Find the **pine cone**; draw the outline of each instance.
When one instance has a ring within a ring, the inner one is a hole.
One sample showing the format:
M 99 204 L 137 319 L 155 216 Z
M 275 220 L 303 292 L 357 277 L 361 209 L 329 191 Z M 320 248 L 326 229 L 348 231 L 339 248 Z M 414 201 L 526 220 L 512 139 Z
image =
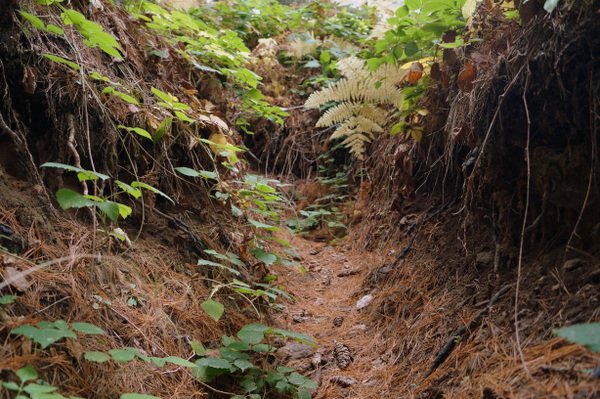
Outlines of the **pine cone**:
M 342 316 L 338 316 L 334 318 L 332 322 L 335 327 L 339 327 L 343 324 L 344 320 L 344 317 Z
M 353 359 L 352 358 L 349 348 L 345 344 L 335 341 L 334 342 L 334 358 L 337 364 L 340 369 L 344 369 L 348 367 Z

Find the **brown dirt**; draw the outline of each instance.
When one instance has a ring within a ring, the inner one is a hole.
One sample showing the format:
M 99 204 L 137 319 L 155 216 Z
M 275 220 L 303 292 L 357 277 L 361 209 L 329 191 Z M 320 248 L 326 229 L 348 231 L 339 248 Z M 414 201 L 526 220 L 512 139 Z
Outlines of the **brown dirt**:
M 600 364 L 600 355 L 552 336 L 552 329 L 572 324 L 598 320 L 599 264 L 597 260 L 580 258 L 563 264 L 563 253 L 538 254 L 523 261 L 524 275 L 520 288 L 518 304 L 515 310 L 515 274 L 501 267 L 502 277 L 494 273 L 493 253 L 483 251 L 478 255 L 464 252 L 462 227 L 451 209 L 428 221 L 421 216 L 423 225 L 413 241 L 407 227 L 405 237 L 394 250 L 356 251 L 349 242 L 333 246 L 296 237 L 290 239 L 303 258 L 302 264 L 307 270 L 306 276 L 289 269 L 278 270 L 279 280 L 298 301 L 288 305 L 288 311 L 276 316 L 275 320 L 286 328 L 315 336 L 325 363 L 316 366 L 308 359 L 293 361 L 289 365 L 306 371 L 314 380 L 322 382 L 315 398 L 534 398 L 594 398 L 600 396 L 600 381 L 589 376 L 590 371 Z M 471 327 L 442 364 L 428 376 L 437 355 L 459 328 L 467 325 Z M 346 344 L 355 358 L 348 368 L 340 369 L 331 355 L 335 340 Z M 472 322 L 498 290 L 508 285 L 509 289 L 478 323 Z M 361 310 L 356 309 L 357 300 L 369 294 L 374 296 L 374 301 Z M 357 382 L 347 388 L 336 381 L 341 376 L 355 378 Z M 410 248 L 405 257 L 393 266 L 400 252 L 409 243 Z M 518 316 L 520 343 L 516 341 L 514 316 L 516 310 Z M 343 324 L 338 327 L 333 325 L 334 318 L 342 316 Z M 358 272 L 342 278 L 340 273 Z M 518 353 L 523 350 L 525 366 Z

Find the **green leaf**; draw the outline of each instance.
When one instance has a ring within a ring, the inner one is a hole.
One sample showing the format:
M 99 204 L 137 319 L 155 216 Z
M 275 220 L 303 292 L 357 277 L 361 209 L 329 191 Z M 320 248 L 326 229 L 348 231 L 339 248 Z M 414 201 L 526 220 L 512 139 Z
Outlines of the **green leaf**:
M 568 341 L 576 344 L 584 346 L 596 353 L 600 353 L 600 322 L 593 323 L 581 324 L 561 328 L 553 331 L 556 336 L 563 337 Z
M 307 62 L 304 66 L 304 68 L 317 68 L 321 67 L 321 65 L 318 60 L 314 60 Z
M 132 212 L 132 208 L 126 205 L 120 203 L 116 203 L 118 207 L 119 213 L 120 216 L 124 219 L 126 219 Z
M 321 64 L 327 64 L 329 63 L 331 59 L 331 55 L 326 51 L 324 51 L 320 54 L 319 59 Z
M 196 365 L 201 366 L 208 367 L 216 369 L 224 369 L 229 370 L 231 367 L 231 363 L 228 361 L 224 359 L 216 358 L 202 358 L 202 359 L 197 360 Z
M 247 344 L 247 343 L 239 341 L 233 341 L 226 345 L 226 347 L 237 351 L 249 351 L 250 349 L 250 345 Z
M 171 103 L 176 100 L 170 95 L 160 90 L 153 87 L 151 87 L 151 91 L 158 97 L 165 102 L 170 103 Z
M 71 328 L 75 330 L 76 331 L 89 334 L 105 334 L 105 331 L 98 327 L 92 324 L 80 322 L 74 322 L 76 323 L 71 323 Z
M 420 8 L 421 6 L 421 1 L 419 0 L 406 0 L 405 3 L 406 6 L 411 10 L 416 10 Z
M 17 391 L 18 391 L 21 389 L 19 385 L 14 382 L 2 382 L 1 385 L 10 390 Z
M 264 250 L 260 248 L 257 248 L 250 251 L 248 251 L 252 254 L 259 260 L 267 265 L 269 265 L 277 261 L 278 257 L 272 253 Z
M 31 14 L 21 11 L 19 11 L 19 12 L 23 18 L 24 18 L 30 22 L 34 28 L 36 28 L 44 30 L 46 29 L 44 22 L 35 16 Z
M 197 365 L 185 359 L 175 356 L 169 356 L 162 359 L 166 362 L 169 362 L 179 366 L 189 367 L 193 368 L 197 367 Z
M 3 305 L 10 304 L 14 302 L 18 299 L 18 297 L 13 295 L 2 295 L 4 296 L 0 296 L 0 305 Z
M 191 123 L 195 122 L 195 120 L 187 116 L 187 115 L 180 111 L 174 111 L 175 115 L 181 120 L 185 122 Z
M 140 187 L 148 190 L 156 194 L 158 194 L 170 201 L 170 202 L 174 204 L 174 201 L 167 195 L 161 191 L 145 183 L 137 181 L 135 181 L 131 183 L 132 188 L 133 187 Z
M 31 383 L 24 387 L 23 390 L 32 396 L 37 394 L 41 394 L 53 392 L 57 390 L 59 388 L 52 386 L 46 385 L 42 385 L 35 383 Z
M 176 167 L 175 170 L 182 174 L 186 176 L 195 177 L 199 176 L 199 174 L 196 170 L 186 167 Z
M 250 368 L 254 367 L 254 366 L 250 361 L 243 359 L 238 359 L 236 360 L 232 363 L 242 371 L 244 371 Z
M 182 174 L 192 177 L 196 177 L 200 176 L 209 179 L 216 179 L 218 178 L 218 174 L 214 172 L 207 171 L 201 170 L 202 171 L 197 171 L 193 169 L 185 167 L 178 167 L 174 169 L 176 170 Z
M 262 324 L 254 323 L 252 324 L 248 324 L 244 326 L 240 330 L 237 334 L 238 338 L 244 342 L 248 344 L 257 344 L 263 340 L 265 336 L 265 332 L 270 329 Z
M 297 386 L 301 388 L 308 388 L 306 389 L 314 388 L 318 388 L 319 385 L 307 377 L 296 372 L 292 372 L 288 377 L 288 381 L 292 384 Z
M 102 95 L 103 94 L 107 93 L 115 95 L 119 97 L 123 100 L 127 102 L 132 104 L 139 105 L 139 103 L 136 99 L 129 95 L 125 93 L 118 91 L 111 87 L 107 87 L 102 91 Z
M 85 352 L 84 357 L 86 360 L 93 361 L 98 363 L 102 363 L 111 359 L 111 356 L 103 352 L 95 351 L 89 351 Z
M 66 65 L 76 70 L 80 70 L 81 68 L 79 65 L 71 61 L 65 59 L 61 57 L 52 55 L 50 54 L 40 54 L 43 56 L 53 61 L 61 63 Z
M 101 173 L 83 169 L 76 167 L 71 165 L 53 162 L 47 162 L 39 166 L 42 167 L 52 167 L 56 168 L 65 169 L 69 171 L 73 171 L 78 173 L 78 177 L 80 181 L 87 180 L 94 180 L 99 178 L 102 180 L 106 180 L 110 178 L 110 176 Z
M 299 342 L 307 344 L 312 346 L 315 347 L 317 346 L 315 342 L 314 343 L 314 339 L 309 336 L 304 334 L 296 333 L 290 331 L 278 329 L 270 329 L 272 330 L 268 331 L 276 334 L 284 338 L 291 338 Z
M 267 344 L 257 344 L 252 346 L 252 350 L 255 352 L 263 353 L 267 353 L 275 351 L 276 349 L 275 347 Z
M 94 205 L 95 205 L 113 221 L 117 221 L 118 218 L 120 214 L 120 209 L 119 205 L 115 202 L 110 201 L 107 201 L 103 202 L 95 202 Z
M 200 342 L 196 341 L 192 341 L 191 343 L 190 341 L 190 345 L 194 351 L 197 356 L 205 356 L 208 351 L 207 350 Z
M 549 13 L 550 13 L 555 9 L 558 4 L 559 0 L 546 0 L 544 4 L 544 9 Z
M 46 27 L 48 31 L 61 35 L 65 34 L 64 33 L 64 31 L 60 28 L 57 26 L 52 24 L 48 24 Z
M 201 306 L 206 313 L 210 316 L 216 321 L 219 321 L 224 312 L 224 305 L 216 301 L 212 300 L 207 300 L 202 303 Z
M 139 352 L 137 349 L 133 348 L 128 348 L 124 349 L 113 349 L 109 351 L 110 355 L 112 356 L 113 360 L 119 363 L 126 363 L 134 359 Z
M 299 389 L 297 393 L 297 398 L 295 397 L 294 399 L 311 399 L 312 396 L 311 395 L 308 391 L 303 389 Z
M 142 128 L 138 127 L 132 127 L 134 128 L 123 126 L 125 125 L 118 125 L 119 128 L 125 129 L 131 132 L 132 131 L 141 136 L 148 139 L 152 140 L 152 137 L 149 132 Z
M 411 57 L 411 56 L 416 54 L 419 51 L 418 46 L 415 41 L 408 43 L 404 49 L 404 52 L 407 57 Z
M 22 334 L 31 339 L 37 343 L 40 344 L 43 349 L 69 335 L 65 333 L 65 331 L 49 328 L 45 328 L 39 329 L 33 326 L 27 325 L 23 325 L 11 331 L 12 334 Z M 67 331 L 69 332 L 74 335 L 71 331 Z
M 223 347 L 219 349 L 221 356 L 221 358 L 222 358 L 230 362 L 234 362 L 236 360 L 240 359 L 245 360 L 249 360 L 250 358 L 248 354 L 240 352 L 236 350 L 234 350 L 229 347 Z
M 19 378 L 22 383 L 32 380 L 38 379 L 38 375 L 37 371 L 30 365 L 28 365 L 20 369 L 15 372 L 16 374 Z
M 121 181 L 117 180 L 115 180 L 115 182 L 118 186 L 120 188 L 125 192 L 135 198 L 139 198 L 143 195 L 140 189 L 134 188 L 131 186 Z
M 86 206 L 93 206 L 97 204 L 95 202 L 74 191 L 67 188 L 62 188 L 56 192 L 56 199 L 58 203 L 62 209 L 79 208 Z
M 240 217 L 243 216 L 243 212 L 239 208 L 232 204 L 231 205 L 231 209 L 232 215 L 236 217 Z
M 134 393 L 127 393 L 120 396 L 120 399 L 162 399 L 159 397 L 150 395 Z
M 263 228 L 270 231 L 281 231 L 281 229 L 277 227 L 260 222 L 252 219 L 248 219 L 248 222 L 258 228 Z
M 156 143 L 169 131 L 170 131 L 172 125 L 173 117 L 169 117 L 164 120 L 161 123 L 155 131 L 155 132 L 152 137 L 153 141 Z

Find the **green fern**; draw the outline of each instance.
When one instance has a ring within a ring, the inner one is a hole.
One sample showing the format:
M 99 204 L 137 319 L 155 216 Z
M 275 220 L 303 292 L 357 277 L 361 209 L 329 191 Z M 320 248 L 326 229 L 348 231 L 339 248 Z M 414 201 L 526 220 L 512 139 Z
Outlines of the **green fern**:
M 375 139 L 375 133 L 382 132 L 388 115 L 381 105 L 388 104 L 398 108 L 402 100 L 402 91 L 394 84 L 400 80 L 407 70 L 390 65 L 384 65 L 374 73 L 370 71 L 364 60 L 351 56 L 338 61 L 338 67 L 343 77 L 340 81 L 312 94 L 304 104 L 307 109 L 317 108 L 331 101 L 335 101 L 339 104 L 325 112 L 317 122 L 316 127 L 325 127 L 340 124 L 330 138 L 348 137 L 342 143 L 360 160 L 364 160 L 365 145 Z

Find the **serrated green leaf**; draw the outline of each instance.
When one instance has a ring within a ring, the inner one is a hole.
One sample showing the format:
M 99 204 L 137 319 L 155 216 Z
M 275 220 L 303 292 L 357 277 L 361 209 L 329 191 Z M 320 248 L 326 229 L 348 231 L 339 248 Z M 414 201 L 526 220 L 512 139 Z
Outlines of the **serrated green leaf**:
M 96 203 L 80 194 L 73 191 L 69 189 L 64 188 L 58 190 L 55 194 L 57 200 L 62 209 L 78 208 L 92 206 L 96 205 Z
M 219 349 L 221 355 L 221 359 L 222 358 L 230 362 L 234 362 L 236 360 L 240 359 L 245 360 L 249 360 L 250 358 L 248 354 L 235 350 L 231 349 L 231 347 L 223 347 Z
M 254 323 L 252 324 L 248 324 L 244 326 L 240 330 L 237 335 L 240 340 L 248 344 L 257 344 L 263 340 L 265 336 L 265 332 L 270 328 L 258 323 Z
M 243 351 L 249 351 L 251 346 L 244 342 L 234 340 L 226 345 L 226 347 L 240 352 Z
M 126 363 L 134 359 L 139 352 L 137 349 L 133 348 L 128 348 L 124 349 L 113 349 L 108 352 L 112 356 L 113 360 L 119 363 Z
M 212 300 L 207 300 L 202 303 L 201 306 L 206 313 L 210 316 L 216 321 L 219 321 L 224 312 L 224 305 L 216 301 Z
M 196 363 L 197 366 L 209 367 L 215 369 L 227 370 L 231 369 L 231 363 L 228 361 L 224 359 L 216 358 L 201 358 L 203 359 L 199 359 Z
M 301 388 L 311 389 L 312 388 L 318 388 L 319 385 L 307 377 L 296 372 L 292 372 L 288 377 L 288 381 L 292 384 L 297 386 Z
M 105 334 L 105 331 L 98 327 L 92 324 L 80 322 L 74 322 L 76 323 L 71 323 L 71 328 L 75 330 L 76 331 L 89 334 Z
M 256 352 L 263 353 L 267 353 L 275 351 L 276 349 L 275 347 L 267 344 L 257 344 L 252 346 L 252 350 Z
M 39 329 L 33 326 L 27 325 L 23 325 L 11 331 L 12 334 L 22 334 L 27 337 L 31 339 L 40 345 L 44 349 L 50 345 L 60 340 L 66 336 L 65 331 L 61 331 L 56 329 L 47 328 Z M 70 330 L 69 332 L 74 335 Z
M 95 351 L 89 351 L 85 352 L 84 357 L 86 360 L 93 361 L 99 363 L 101 363 L 107 361 L 111 359 L 111 356 L 103 352 Z

